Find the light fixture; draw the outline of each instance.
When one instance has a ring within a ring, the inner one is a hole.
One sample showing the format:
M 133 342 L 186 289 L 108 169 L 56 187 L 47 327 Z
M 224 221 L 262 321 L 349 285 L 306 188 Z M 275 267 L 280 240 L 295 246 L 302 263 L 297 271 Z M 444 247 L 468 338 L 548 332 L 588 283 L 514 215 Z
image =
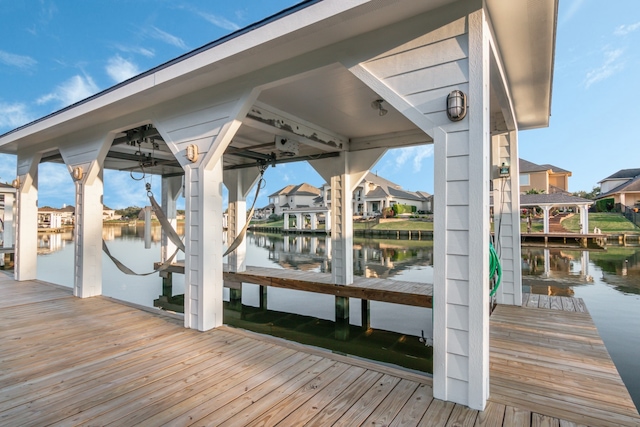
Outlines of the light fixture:
M 382 103 L 385 101 L 382 99 L 377 99 L 371 103 L 371 107 L 374 109 L 378 110 L 379 116 L 383 116 L 387 114 L 388 110 L 383 108 Z
M 18 189 L 20 187 L 20 183 L 19 176 L 12 181 L 12 187 L 16 189 Z
M 198 150 L 198 146 L 194 144 L 190 144 L 187 146 L 186 155 L 187 159 L 193 163 L 195 163 L 198 159 L 198 154 L 199 156 Z
M 83 168 L 80 166 L 76 166 L 78 167 L 74 167 L 72 171 L 72 176 L 75 181 L 79 181 L 82 179 L 83 175 Z
M 448 118 L 452 121 L 458 121 L 462 120 L 466 116 L 467 110 L 467 96 L 462 91 L 458 90 L 452 90 L 447 97 L 447 114 Z

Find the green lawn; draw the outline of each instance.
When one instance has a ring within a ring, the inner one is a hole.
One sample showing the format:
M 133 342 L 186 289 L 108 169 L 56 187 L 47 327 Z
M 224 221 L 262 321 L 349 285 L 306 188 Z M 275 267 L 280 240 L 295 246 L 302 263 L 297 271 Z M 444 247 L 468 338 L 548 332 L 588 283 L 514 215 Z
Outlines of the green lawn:
M 399 230 L 422 231 L 433 231 L 433 222 L 419 221 L 404 220 L 378 224 L 371 228 L 377 230 Z
M 640 228 L 639 228 L 629 221 L 621 214 L 617 213 L 589 213 L 589 232 L 593 231 L 594 227 L 601 229 L 603 233 L 640 233 Z M 580 232 L 580 218 L 578 214 L 566 219 L 562 222 L 562 226 L 569 231 L 576 232 Z
M 640 233 L 640 229 L 625 218 L 622 214 L 614 213 L 589 213 L 589 231 L 592 232 L 595 226 L 600 228 L 603 233 Z M 372 229 L 377 230 L 396 230 L 427 231 L 433 231 L 433 222 L 407 220 L 377 224 L 364 222 L 354 222 L 353 225 L 354 230 Z M 574 232 L 579 232 L 579 214 L 566 219 L 562 223 L 563 227 L 569 231 Z M 283 220 L 269 222 L 252 222 L 252 225 L 270 227 L 283 227 Z M 540 222 L 532 222 L 532 232 L 543 232 L 543 224 Z M 521 232 L 525 233 L 527 229 L 526 222 L 521 221 L 520 226 Z

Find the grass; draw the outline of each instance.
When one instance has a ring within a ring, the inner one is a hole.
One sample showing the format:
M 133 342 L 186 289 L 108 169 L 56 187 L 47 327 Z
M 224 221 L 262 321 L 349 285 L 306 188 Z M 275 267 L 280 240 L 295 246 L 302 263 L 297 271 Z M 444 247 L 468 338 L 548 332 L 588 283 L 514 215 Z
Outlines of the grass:
M 616 213 L 589 213 L 589 231 L 591 231 L 596 227 L 602 230 L 603 233 L 640 233 L 640 228 L 636 226 L 625 218 L 622 214 Z M 360 222 L 354 222 L 353 225 L 354 230 L 358 230 L 371 229 L 375 230 L 426 231 L 433 231 L 433 222 L 409 220 L 403 220 L 378 224 L 374 225 L 372 223 Z M 562 224 L 567 231 L 576 232 L 580 232 L 579 215 L 575 215 L 564 220 Z M 252 222 L 255 226 L 276 227 L 283 227 L 283 220 L 267 222 Z M 531 231 L 534 233 L 543 231 L 543 226 L 542 222 L 533 222 Z M 526 233 L 527 229 L 526 222 L 521 221 L 520 226 L 521 233 Z
M 601 229 L 603 233 L 640 233 L 640 229 L 627 219 L 621 213 L 589 213 L 589 232 L 593 231 L 594 227 Z M 580 231 L 579 215 L 575 215 L 562 221 L 562 225 L 567 231 L 578 232 Z

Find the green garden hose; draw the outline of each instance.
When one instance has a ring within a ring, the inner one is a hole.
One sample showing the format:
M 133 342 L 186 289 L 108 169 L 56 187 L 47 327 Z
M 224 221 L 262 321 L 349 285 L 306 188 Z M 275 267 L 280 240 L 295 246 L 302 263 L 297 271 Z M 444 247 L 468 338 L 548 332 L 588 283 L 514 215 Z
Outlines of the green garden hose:
M 495 280 L 495 284 L 490 293 L 490 297 L 493 297 L 500 285 L 502 276 L 502 270 L 498 256 L 492 243 L 490 241 L 490 280 Z

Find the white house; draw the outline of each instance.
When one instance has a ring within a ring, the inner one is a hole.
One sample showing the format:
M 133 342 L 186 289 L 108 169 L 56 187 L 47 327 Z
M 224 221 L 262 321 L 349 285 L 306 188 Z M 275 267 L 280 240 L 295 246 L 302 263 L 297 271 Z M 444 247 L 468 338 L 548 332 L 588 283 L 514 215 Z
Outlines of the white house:
M 223 325 L 223 233 L 219 223 L 223 212 L 223 183 L 229 194 L 229 239 L 236 237 L 246 222 L 246 198 L 265 165 L 307 160 L 331 187 L 332 282 L 338 286 L 353 284 L 353 190 L 389 148 L 434 144 L 434 330 L 433 397 L 484 410 L 489 392 L 489 182 L 500 179 L 501 191 L 493 201 L 502 208 L 499 214 L 503 280 L 497 294 L 498 304 L 522 304 L 518 191 L 518 131 L 549 126 L 558 0 L 489 0 L 308 0 L 258 23 L 214 41 L 45 117 L 0 136 L 0 153 L 17 155 L 17 192 L 18 208 L 15 279 L 19 281 L 36 279 L 37 239 L 38 164 L 42 161 L 64 163 L 76 185 L 74 295 L 83 298 L 102 294 L 102 202 L 104 169 L 134 169 L 145 163 L 145 173 L 162 176 L 162 206 L 170 222 L 176 217 L 176 198 L 185 194 L 185 327 L 203 331 Z M 246 247 L 241 246 L 227 258 L 231 272 L 245 269 Z M 154 151 L 152 165 L 136 154 L 142 151 Z M 509 177 L 499 177 L 500 164 L 511 164 Z M 171 244 L 163 239 L 163 260 L 172 253 Z
M 399 185 L 379 176 L 376 174 L 368 172 L 357 186 L 353 192 L 353 212 L 355 215 L 370 216 L 376 216 L 380 215 L 383 209 L 398 204 L 402 205 L 415 206 L 415 210 L 423 212 L 432 211 L 433 196 L 426 192 L 419 191 L 413 192 L 405 190 Z M 323 197 L 322 201 L 326 207 L 331 207 L 330 185 L 325 183 L 323 187 Z
M 269 203 L 268 208 L 272 208 L 274 214 L 281 215 L 286 210 L 309 207 L 314 206 L 315 199 L 321 195 L 321 190 L 316 187 L 306 183 L 303 183 L 298 185 L 288 185 L 273 194 L 269 195 Z

